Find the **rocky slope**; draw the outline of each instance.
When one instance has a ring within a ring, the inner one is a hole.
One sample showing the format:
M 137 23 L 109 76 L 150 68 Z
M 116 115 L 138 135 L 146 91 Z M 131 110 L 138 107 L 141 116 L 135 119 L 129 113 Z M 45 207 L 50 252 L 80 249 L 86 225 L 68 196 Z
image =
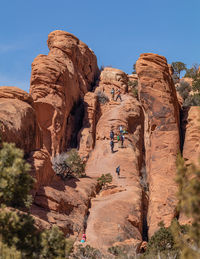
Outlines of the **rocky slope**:
M 136 64 L 137 74 L 128 76 L 121 70 L 113 68 L 106 68 L 99 74 L 96 57 L 92 51 L 82 42 L 73 35 L 62 31 L 50 32 L 47 43 L 50 51 L 48 55 L 39 55 L 34 61 L 32 65 L 31 85 L 29 94 L 15 87 L 0 87 L 0 107 L 1 137 L 3 141 L 12 142 L 24 150 L 26 160 L 32 164 L 31 173 L 37 181 L 32 192 L 34 201 L 31 212 L 40 228 L 49 227 L 53 224 L 57 224 L 64 232 L 78 240 L 84 231 L 87 236 L 87 244 L 105 251 L 111 246 L 122 245 L 134 247 L 138 252 L 142 241 L 153 235 L 158 228 L 158 223 L 163 220 L 167 227 L 172 218 L 176 217 L 176 197 L 177 187 L 174 180 L 176 171 L 175 165 L 177 153 L 181 149 L 188 164 L 192 162 L 197 162 L 199 150 L 199 107 L 193 107 L 185 111 L 180 123 L 179 114 L 180 110 L 174 85 L 171 76 L 172 70 L 164 57 L 152 53 L 142 54 Z M 86 177 L 82 178 L 62 179 L 54 174 L 51 162 L 53 157 L 71 148 L 76 148 L 86 164 Z M 113 177 L 112 183 L 105 189 L 100 191 L 96 178 L 108 173 Z M 120 146 L 117 141 L 120 124 L 126 130 L 124 147 Z M 138 81 L 139 91 L 139 100 L 133 97 L 128 84 Z M 114 145 L 114 154 L 110 148 L 110 129 L 115 131 Z M 115 100 L 118 89 L 122 94 L 122 100 Z M 115 168 L 120 165 L 121 170 L 119 178 L 116 174 Z M 111 98 L 111 88 L 115 88 L 115 99 Z

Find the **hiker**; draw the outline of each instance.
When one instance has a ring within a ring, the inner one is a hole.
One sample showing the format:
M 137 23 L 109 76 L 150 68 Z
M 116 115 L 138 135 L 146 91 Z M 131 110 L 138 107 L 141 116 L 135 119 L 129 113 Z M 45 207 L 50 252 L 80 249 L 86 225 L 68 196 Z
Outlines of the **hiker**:
M 82 236 L 81 243 L 85 243 L 86 241 L 86 234 L 83 234 Z
M 121 91 L 119 90 L 118 89 L 116 100 L 116 102 L 119 97 L 120 101 L 122 101 L 121 95 Z
M 114 141 L 112 139 L 110 142 L 111 150 L 111 152 L 114 153 L 113 148 L 114 150 Z
M 114 133 L 112 129 L 111 128 L 110 135 L 110 139 L 113 140 L 114 140 Z
M 112 100 L 114 100 L 115 91 L 113 87 L 111 90 Z
M 122 146 L 121 145 L 120 140 L 120 135 L 117 135 L 118 147 Z
M 116 169 L 116 172 L 119 178 L 120 172 L 120 167 L 119 165 Z
M 120 135 L 121 143 L 121 147 L 123 147 L 124 140 L 125 138 L 123 134 Z
M 119 127 L 120 134 L 124 133 L 123 132 L 123 128 L 121 124 Z

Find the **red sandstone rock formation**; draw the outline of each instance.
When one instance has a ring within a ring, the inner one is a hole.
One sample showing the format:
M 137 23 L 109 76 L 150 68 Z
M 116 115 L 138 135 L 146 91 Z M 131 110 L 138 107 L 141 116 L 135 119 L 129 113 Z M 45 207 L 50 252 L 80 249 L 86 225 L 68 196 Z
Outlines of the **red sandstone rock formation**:
M 105 250 L 109 247 L 113 245 L 118 241 L 117 245 L 126 245 L 139 246 L 142 242 L 142 219 L 143 215 L 142 206 L 142 189 L 140 185 L 140 171 L 142 157 L 143 119 L 142 109 L 138 101 L 134 98 L 128 95 L 122 94 L 122 102 L 117 102 L 111 101 L 108 103 L 100 105 L 101 112 L 101 116 L 98 121 L 96 128 L 96 138 L 95 147 L 90 156 L 86 168 L 86 174 L 90 177 L 95 178 L 99 177 L 103 174 L 110 173 L 114 178 L 109 190 L 105 191 L 94 199 L 92 199 L 90 212 L 87 224 L 86 234 L 87 236 L 87 243 L 94 247 Z M 104 70 L 101 75 L 101 79 L 95 92 L 104 87 L 104 92 L 109 94 L 112 87 L 127 89 L 122 80 L 120 85 L 116 81 L 116 73 L 124 76 L 124 72 L 109 68 L 109 72 Z M 111 153 L 109 144 L 110 140 L 109 134 L 111 127 L 117 135 L 119 131 L 119 125 L 122 125 L 127 131 L 125 138 L 124 148 L 120 148 L 115 137 L 115 153 Z M 119 164 L 121 168 L 121 177 L 117 178 L 115 170 Z
M 136 69 L 139 79 L 139 95 L 145 114 L 145 133 L 144 133 L 146 153 L 146 165 L 150 189 L 149 198 L 148 217 L 149 233 L 150 237 L 158 228 L 158 223 L 163 220 L 167 227 L 175 215 L 176 205 L 176 197 L 177 187 L 174 180 L 176 172 L 176 159 L 179 148 L 179 108 L 174 85 L 171 77 L 169 73 L 169 69 L 165 58 L 155 54 L 148 53 L 146 54 L 142 54 L 136 64 Z
M 193 106 L 189 108 L 187 112 L 187 122 L 185 132 L 185 137 L 183 149 L 183 156 L 186 161 L 187 164 L 194 163 L 197 165 L 199 164 L 200 154 L 200 107 L 196 106 Z
M 34 101 L 34 106 L 36 110 L 37 119 L 42 130 L 43 136 L 43 143 L 50 154 L 53 155 L 60 153 L 70 146 L 71 134 L 75 129 L 75 114 L 70 114 L 72 108 L 76 106 L 79 101 L 90 88 L 98 74 L 98 70 L 96 57 L 92 51 L 82 42 L 72 34 L 62 31 L 55 31 L 51 33 L 50 32 L 47 43 L 50 51 L 48 55 L 39 55 L 32 64 L 31 86 L 30 91 Z
M 24 150 L 25 154 L 29 154 L 32 151 L 37 149 L 41 147 L 42 143 L 41 141 L 41 137 L 38 125 L 36 121 L 36 117 L 35 112 L 32 106 L 33 102 L 32 98 L 29 94 L 22 90 L 16 87 L 8 87 L 2 86 L 0 89 L 0 112 L 1 134 L 1 139 L 3 142 L 7 142 L 11 143 L 12 142 L 16 144 L 16 146 Z

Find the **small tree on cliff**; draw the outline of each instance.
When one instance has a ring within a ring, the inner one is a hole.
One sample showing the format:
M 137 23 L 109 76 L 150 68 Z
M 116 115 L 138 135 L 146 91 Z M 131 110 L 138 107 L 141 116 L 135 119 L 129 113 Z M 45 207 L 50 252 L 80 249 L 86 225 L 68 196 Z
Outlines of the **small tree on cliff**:
M 172 64 L 171 64 L 174 71 L 174 75 L 175 73 L 180 80 L 180 75 L 181 71 L 183 71 L 187 69 L 185 64 L 182 62 L 172 62 Z

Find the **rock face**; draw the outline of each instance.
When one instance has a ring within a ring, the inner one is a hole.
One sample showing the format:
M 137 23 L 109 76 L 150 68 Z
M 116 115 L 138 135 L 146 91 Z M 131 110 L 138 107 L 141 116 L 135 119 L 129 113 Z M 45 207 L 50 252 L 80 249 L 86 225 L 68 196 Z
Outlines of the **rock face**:
M 55 31 L 51 33 L 50 32 L 47 43 L 50 51 L 48 55 L 39 55 L 32 64 L 31 86 L 30 91 L 32 97 L 34 101 L 34 106 L 36 111 L 37 119 L 42 130 L 43 136 L 43 142 L 48 152 L 53 156 L 64 151 L 67 147 L 76 146 L 77 144 L 76 136 L 73 135 L 78 128 L 81 121 L 77 121 L 76 118 L 82 121 L 83 114 L 82 115 L 83 109 L 81 105 L 81 99 L 91 87 L 99 73 L 97 65 L 96 57 L 92 51 L 82 42 L 73 35 L 63 31 Z
M 94 199 L 92 201 L 86 228 L 87 243 L 96 248 L 106 250 L 118 241 L 117 245 L 123 245 L 127 243 L 132 246 L 141 244 L 142 240 L 142 189 L 140 185 L 140 170 L 142 157 L 143 115 L 141 107 L 138 101 L 134 98 L 128 95 L 122 94 L 122 102 L 117 102 L 111 101 L 105 104 L 100 105 L 101 114 L 96 127 L 96 140 L 94 149 L 89 158 L 86 168 L 86 174 L 92 178 L 96 178 L 104 174 L 110 173 L 114 179 L 108 190 L 104 191 Z M 109 94 L 110 88 L 120 87 L 115 82 L 115 77 L 112 75 L 117 71 L 109 69 L 109 73 L 104 71 L 102 73 L 100 82 L 95 92 L 104 87 L 104 92 Z M 121 124 L 127 132 L 123 149 L 117 142 L 117 134 L 119 134 L 119 127 Z M 114 153 L 111 153 L 110 146 L 110 131 L 111 127 L 115 133 L 115 140 Z M 117 176 L 115 170 L 118 165 L 120 165 L 121 170 L 119 179 Z M 121 88 L 127 89 L 122 83 Z
M 30 95 L 24 91 L 16 87 L 8 87 L 2 86 L 0 89 L 0 112 L 1 134 L 1 138 L 2 142 L 7 142 L 11 143 L 11 142 L 15 143 L 17 147 L 24 150 L 25 154 L 29 154 L 32 151 L 40 148 L 42 144 L 41 137 L 38 125 L 36 119 L 36 115 L 34 110 L 32 106 L 33 105 L 33 101 Z
M 84 111 L 83 126 L 79 133 L 79 154 L 82 159 L 87 160 L 90 152 L 94 148 L 95 140 L 96 125 L 98 118 L 98 110 L 97 112 L 98 107 L 97 96 L 96 94 L 92 92 L 88 92 L 84 97 Z
M 185 139 L 183 149 L 183 156 L 186 161 L 187 164 L 194 163 L 197 165 L 199 164 L 200 152 L 200 141 L 199 143 L 200 135 L 200 107 L 196 106 L 191 106 L 187 112 L 187 122 L 185 132 Z
M 169 69 L 165 58 L 155 54 L 148 53 L 146 54 L 142 54 L 136 64 L 136 69 L 139 79 L 139 97 L 145 113 L 145 134 L 144 132 L 146 155 L 146 166 L 149 184 L 149 200 L 148 215 L 149 237 L 158 229 L 157 225 L 160 221 L 164 221 L 165 225 L 168 226 L 175 215 L 176 199 L 177 186 L 174 181 L 176 170 L 176 159 L 179 148 L 179 108 L 174 85 L 171 77 L 169 73 Z

